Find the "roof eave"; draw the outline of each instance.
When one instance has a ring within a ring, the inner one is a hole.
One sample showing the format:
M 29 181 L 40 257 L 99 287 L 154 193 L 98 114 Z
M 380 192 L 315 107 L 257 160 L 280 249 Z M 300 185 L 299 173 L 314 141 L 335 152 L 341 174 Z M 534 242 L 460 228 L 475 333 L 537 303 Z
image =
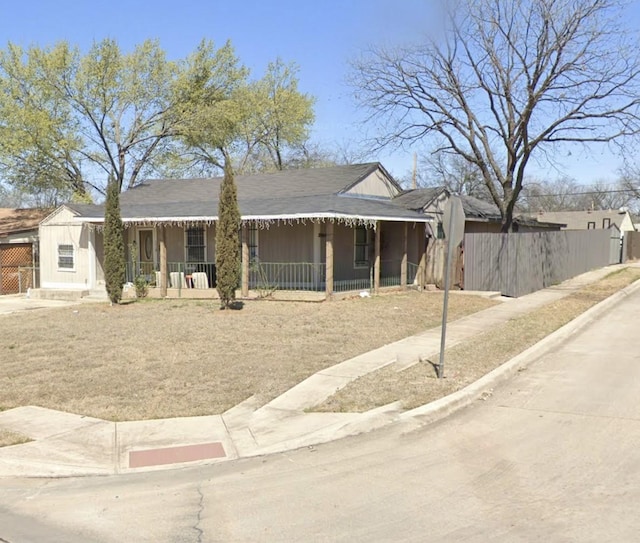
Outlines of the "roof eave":
M 257 221 L 292 221 L 315 220 L 329 220 L 333 219 L 340 220 L 406 222 L 434 223 L 433 217 L 426 215 L 413 217 L 399 216 L 384 216 L 373 214 L 354 214 L 334 212 L 318 212 L 316 213 L 282 214 L 272 215 L 242 215 L 240 220 L 244 222 Z M 191 216 L 187 217 L 130 217 L 121 219 L 124 224 L 176 223 L 211 223 L 219 221 L 217 216 L 204 216 L 198 217 Z M 104 222 L 104 217 L 87 217 L 75 216 L 73 222 L 100 224 Z

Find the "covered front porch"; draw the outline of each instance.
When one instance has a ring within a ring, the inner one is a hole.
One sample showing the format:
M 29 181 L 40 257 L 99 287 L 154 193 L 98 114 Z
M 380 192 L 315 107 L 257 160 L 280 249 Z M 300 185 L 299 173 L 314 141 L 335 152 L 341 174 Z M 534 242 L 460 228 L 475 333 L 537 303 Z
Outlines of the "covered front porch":
M 425 223 L 392 221 L 360 221 L 308 220 L 296 222 L 290 221 L 266 225 L 255 221 L 244 221 L 240 234 L 241 274 L 238 296 L 242 298 L 270 296 L 277 292 L 305 293 L 314 298 L 330 298 L 336 294 L 357 291 L 376 293 L 387 287 L 404 288 L 411 285 L 425 286 L 426 246 Z M 149 283 L 149 295 L 155 297 L 211 298 L 216 296 L 215 224 L 192 224 L 184 225 L 135 225 L 127 229 L 128 251 L 127 281 L 133 282 L 136 275 L 143 275 Z

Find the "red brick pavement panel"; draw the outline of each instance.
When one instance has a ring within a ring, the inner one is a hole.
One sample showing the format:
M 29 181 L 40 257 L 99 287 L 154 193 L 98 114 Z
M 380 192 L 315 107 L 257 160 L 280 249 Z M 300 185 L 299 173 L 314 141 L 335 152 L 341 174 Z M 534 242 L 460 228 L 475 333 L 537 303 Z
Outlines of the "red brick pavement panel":
M 129 451 L 129 468 L 135 468 L 171 464 L 226 457 L 226 453 L 221 442 L 214 442 L 212 443 L 200 444 L 134 451 Z

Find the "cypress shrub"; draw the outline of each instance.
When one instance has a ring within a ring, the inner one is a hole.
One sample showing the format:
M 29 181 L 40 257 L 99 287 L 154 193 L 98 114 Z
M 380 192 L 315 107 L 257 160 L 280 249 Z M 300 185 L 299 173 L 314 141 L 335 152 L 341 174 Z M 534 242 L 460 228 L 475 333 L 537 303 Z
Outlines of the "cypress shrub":
M 239 287 L 241 270 L 240 268 L 239 233 L 241 218 L 237 198 L 237 191 L 230 161 L 225 159 L 224 176 L 220 189 L 218 212 L 218 222 L 216 230 L 216 257 L 217 289 L 221 303 L 221 309 L 229 308 L 235 299 L 235 291 Z
M 123 224 L 121 218 L 119 199 L 119 187 L 117 182 L 113 179 L 108 182 L 105 209 L 104 246 L 104 269 L 106 288 L 110 301 L 117 304 L 121 301 L 126 268 Z

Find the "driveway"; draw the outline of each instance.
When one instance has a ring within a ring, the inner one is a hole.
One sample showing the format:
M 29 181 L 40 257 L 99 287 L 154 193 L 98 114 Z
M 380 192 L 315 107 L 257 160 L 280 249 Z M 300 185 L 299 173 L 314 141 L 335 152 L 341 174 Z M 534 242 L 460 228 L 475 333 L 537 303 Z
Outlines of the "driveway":
M 28 298 L 23 294 L 18 294 L 14 295 L 4 295 L 0 296 L 0 314 L 8 314 L 28 310 L 63 307 L 73 305 L 77 305 L 80 301 L 51 300 L 32 298 Z
M 519 542 L 542 541 L 564 542 L 637 541 L 640 528 L 640 338 L 637 330 L 640 290 L 605 315 L 478 403 L 437 424 L 423 425 L 414 420 L 360 436 L 291 452 L 192 469 L 96 478 L 49 480 L 0 480 L 0 541 L 34 541 L 49 527 L 96 541 L 314 541 Z M 33 539 L 13 537 L 33 529 Z M 25 524 L 25 517 L 39 519 L 32 527 Z

